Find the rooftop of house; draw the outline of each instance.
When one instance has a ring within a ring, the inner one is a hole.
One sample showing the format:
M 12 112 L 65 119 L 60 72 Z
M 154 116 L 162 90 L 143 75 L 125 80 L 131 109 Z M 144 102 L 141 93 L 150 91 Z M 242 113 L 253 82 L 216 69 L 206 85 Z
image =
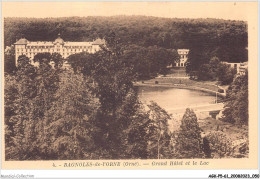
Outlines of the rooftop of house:
M 105 44 L 105 40 L 103 39 L 97 38 L 99 39 L 96 39 L 93 43 L 93 45 L 104 45 Z
M 18 40 L 15 44 L 16 45 L 21 45 L 29 43 L 28 42 L 28 40 L 24 38 L 22 38 Z
M 178 52 L 181 51 L 189 52 L 191 50 L 187 49 L 177 49 Z
M 54 40 L 56 41 L 28 41 L 27 39 L 23 38 L 19 39 L 16 43 L 13 44 L 17 45 L 21 45 L 36 46 L 52 46 L 58 44 L 66 46 L 83 46 L 100 45 L 104 45 L 106 40 L 98 38 L 92 42 L 74 42 L 64 41 L 59 35 L 59 37 Z

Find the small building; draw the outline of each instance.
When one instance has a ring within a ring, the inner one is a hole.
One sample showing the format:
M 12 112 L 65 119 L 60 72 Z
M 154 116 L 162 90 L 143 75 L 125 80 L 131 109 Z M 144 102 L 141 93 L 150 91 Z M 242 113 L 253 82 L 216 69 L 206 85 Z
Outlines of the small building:
M 189 49 L 178 49 L 177 51 L 180 56 L 180 58 L 179 62 L 175 63 L 175 66 L 178 67 L 185 67 L 185 63 L 187 62 L 189 51 Z
M 230 67 L 235 69 L 237 73 L 239 72 L 239 68 L 241 64 L 242 63 L 236 63 L 222 62 L 225 64 L 229 65 Z
M 248 62 L 239 63 L 235 63 L 221 62 L 228 65 L 230 66 L 230 67 L 235 69 L 238 75 L 244 75 L 248 67 Z
M 245 75 L 247 70 L 248 70 L 248 62 L 244 62 L 243 64 L 242 62 L 239 68 L 239 72 L 238 70 L 239 75 Z
M 40 53 L 44 53 L 47 52 L 52 54 L 53 53 L 58 53 L 64 58 L 66 58 L 71 55 L 74 54 L 82 52 L 94 53 L 100 50 L 101 46 L 101 45 L 105 45 L 105 40 L 101 39 L 96 39 L 95 41 L 89 42 L 71 42 L 67 41 L 67 42 L 62 39 L 59 34 L 57 39 L 54 40 L 56 41 L 28 41 L 27 39 L 23 38 L 22 38 L 15 43 L 14 42 L 15 48 L 15 61 L 17 66 L 17 60 L 20 55 L 24 55 L 28 57 L 28 58 L 32 60 L 36 54 Z

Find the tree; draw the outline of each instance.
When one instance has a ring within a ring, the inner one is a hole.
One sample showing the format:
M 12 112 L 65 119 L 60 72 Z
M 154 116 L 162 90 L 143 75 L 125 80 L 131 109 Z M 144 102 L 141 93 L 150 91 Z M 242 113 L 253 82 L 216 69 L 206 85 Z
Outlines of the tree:
M 159 73 L 165 75 L 169 72 L 167 67 L 173 64 L 177 61 L 179 60 L 179 56 L 176 50 L 171 50 L 163 48 L 157 46 L 153 46 L 146 48 L 141 46 L 131 45 L 124 50 L 123 57 L 128 66 L 132 67 L 133 71 L 136 75 L 138 80 L 142 80 L 151 78 L 155 76 Z
M 228 90 L 227 91 L 227 99 L 225 103 L 222 120 L 240 125 L 248 125 L 248 72 L 245 73 L 247 74 L 240 76 L 236 77 L 232 84 L 230 85 Z
M 46 135 L 44 138 L 43 148 L 47 159 L 92 159 L 95 155 L 96 148 L 95 147 L 95 142 L 93 139 L 93 131 L 97 129 L 93 124 L 93 120 L 95 120 L 97 111 L 99 107 L 98 99 L 94 97 L 91 92 L 90 87 L 91 83 L 84 79 L 83 75 L 78 74 L 74 74 L 73 72 L 68 70 L 60 74 L 59 88 L 56 92 L 54 97 L 55 101 L 51 107 L 48 111 L 48 113 L 45 117 L 44 124 L 44 130 L 46 130 Z
M 190 50 L 188 55 L 188 59 L 186 63 L 186 73 L 190 75 L 194 72 L 198 72 L 200 69 L 201 65 L 206 64 L 208 63 L 208 59 L 209 57 L 205 55 L 204 50 L 203 48 L 199 46 L 200 47 L 195 47 L 191 49 Z
M 215 132 L 211 132 L 204 137 L 209 141 L 209 143 L 211 154 L 210 158 L 221 158 L 232 157 L 233 155 L 233 147 L 232 142 L 223 132 L 217 131 Z
M 233 80 L 236 74 L 236 70 L 232 68 L 229 65 L 221 63 L 218 66 L 217 73 L 217 77 L 219 81 L 220 81 L 222 85 L 227 85 L 231 83 L 232 83 Z
M 33 131 L 35 126 L 30 125 L 29 127 L 27 122 L 32 120 L 32 110 L 33 106 L 31 101 L 35 97 L 37 93 L 34 82 L 36 75 L 36 71 L 34 67 L 30 64 L 30 60 L 25 56 L 21 55 L 18 59 L 17 70 L 13 77 L 9 76 L 7 79 L 5 86 L 5 124 L 8 131 L 6 134 L 7 146 L 6 150 L 9 149 L 7 152 L 7 159 L 11 159 L 24 160 L 30 158 L 31 152 L 33 147 L 30 145 L 34 135 Z
M 52 53 L 51 56 L 50 63 L 51 61 L 54 65 L 54 68 L 57 70 L 61 70 L 62 67 L 65 61 L 65 59 L 60 55 L 62 54 L 56 53 Z
M 150 123 L 150 122 L 149 118 L 142 105 L 138 100 L 138 97 L 135 90 L 130 90 L 123 102 L 121 107 L 117 109 L 117 113 L 116 116 L 120 119 L 121 125 L 125 126 L 122 135 L 122 137 L 123 141 L 121 145 L 123 145 L 122 149 L 123 149 L 121 157 L 129 159 L 146 159 L 149 157 L 148 144 L 149 135 L 148 132 L 147 133 Z
M 181 122 L 180 131 L 179 131 L 177 136 L 174 154 L 176 158 L 186 158 L 184 159 L 191 158 L 202 158 L 205 156 L 204 155 L 201 143 L 202 141 L 201 134 L 201 130 L 199 127 L 195 113 L 191 109 L 187 108 Z
M 219 69 L 220 61 L 218 57 L 212 57 L 209 62 L 210 63 L 204 64 L 201 65 L 197 74 L 198 74 L 198 79 L 201 80 L 216 80 L 217 78 L 217 74 L 219 73 L 217 73 Z
M 138 105 L 137 95 L 134 89 L 132 81 L 134 80 L 135 76 L 131 66 L 129 66 L 127 61 L 123 57 L 123 50 L 115 34 L 111 33 L 107 38 L 107 44 L 102 50 L 94 54 L 83 53 L 69 57 L 68 62 L 72 64 L 72 67 L 75 73 L 82 73 L 86 79 L 90 79 L 93 81 L 94 85 L 92 89 L 93 94 L 98 98 L 100 105 L 94 125 L 96 128 L 93 135 L 96 142 L 97 147 L 105 151 L 105 155 L 101 154 L 103 158 L 109 158 L 113 159 L 122 158 L 133 158 L 134 156 L 138 158 L 147 158 L 146 142 L 141 140 L 141 136 L 146 133 L 144 129 L 136 126 L 138 124 L 141 126 L 145 127 L 146 125 L 144 114 L 140 111 L 140 105 Z M 138 155 L 137 151 L 141 152 Z
M 10 46 L 12 47 L 8 47 L 5 49 L 4 56 L 4 72 L 9 74 L 13 74 L 16 70 L 15 57 L 15 51 L 14 46 Z
M 107 48 L 100 52 L 103 55 L 96 59 L 97 64 L 92 73 L 92 77 L 97 85 L 94 90 L 95 93 L 99 99 L 100 103 L 100 109 L 99 114 L 96 121 L 96 126 L 102 129 L 97 133 L 99 144 L 104 150 L 109 151 L 111 158 L 125 158 L 129 155 L 126 152 L 127 145 L 125 144 L 125 140 L 129 140 L 126 137 L 125 131 L 128 131 L 130 125 L 141 119 L 135 117 L 138 113 L 138 106 L 136 106 L 137 101 L 136 92 L 134 92 L 133 86 L 132 82 L 134 78 L 132 70 L 127 64 L 123 57 L 120 45 L 113 33 L 110 37 L 107 37 L 108 41 Z M 135 141 L 131 141 L 132 144 Z M 143 129 L 137 128 L 141 130 Z
M 40 65 L 44 63 L 48 64 L 49 62 L 50 64 L 51 58 L 51 54 L 47 52 L 43 52 L 45 53 L 38 53 L 34 56 L 33 60 L 35 64 L 37 61 Z
M 208 64 L 205 64 L 201 65 L 201 66 L 198 72 L 198 79 L 201 80 L 205 80 L 203 81 L 209 80 L 213 80 L 214 78 L 214 72 L 212 70 L 210 65 Z
M 55 53 L 57 52 L 50 54 L 52 53 L 45 52 L 43 53 L 39 53 L 35 55 L 33 60 L 35 64 L 36 63 L 39 63 L 39 65 L 44 64 L 54 65 L 53 66 L 53 68 L 57 69 L 55 70 L 60 70 L 63 65 L 63 64 L 65 61 L 59 53 Z
M 211 70 L 214 74 L 215 77 L 220 63 L 220 61 L 218 57 L 215 56 L 211 58 L 209 62 L 210 68 Z
M 15 77 L 7 74 L 5 74 L 5 78 L 4 93 L 5 94 L 4 101 L 4 113 L 5 141 L 5 159 L 7 160 L 12 158 L 12 156 L 13 158 L 15 153 L 15 149 L 14 136 L 16 135 L 14 130 L 15 120 L 12 120 L 13 118 L 16 114 L 16 108 L 15 103 L 18 97 L 19 92 L 18 90 L 17 83 Z
M 168 120 L 171 120 L 171 115 L 170 115 L 156 103 L 152 101 L 148 106 L 149 108 L 148 115 L 149 113 L 150 123 L 148 130 L 149 138 L 149 144 L 148 148 L 149 152 L 149 158 L 155 158 L 159 159 L 166 158 L 171 158 L 170 143 L 170 133 L 168 127 Z
M 9 128 L 12 133 L 13 130 L 12 143 L 12 148 L 14 152 L 12 158 L 14 159 L 23 160 L 44 159 L 45 153 L 41 150 L 44 145 L 43 138 L 46 134 L 44 130 L 44 118 L 47 114 L 48 109 L 52 106 L 52 102 L 55 101 L 53 97 L 58 87 L 57 84 L 58 80 L 57 75 L 57 71 L 53 69 L 50 65 L 48 60 L 43 56 L 44 59 L 38 58 L 40 63 L 37 68 L 30 64 L 30 60 L 25 56 L 23 55 L 18 58 L 17 70 L 15 74 L 15 85 L 12 89 L 16 91 L 15 99 L 13 101 L 13 106 L 11 106 L 12 112 L 12 116 L 10 116 L 10 124 L 13 126 Z M 6 97 L 10 97 L 7 94 Z

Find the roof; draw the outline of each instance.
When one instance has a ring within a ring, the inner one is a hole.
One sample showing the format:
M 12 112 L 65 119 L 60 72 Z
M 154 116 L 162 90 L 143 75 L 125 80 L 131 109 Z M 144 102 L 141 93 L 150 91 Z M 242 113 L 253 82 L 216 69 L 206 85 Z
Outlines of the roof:
M 65 46 L 85 46 L 100 45 L 104 45 L 106 40 L 98 38 L 93 42 L 73 42 L 67 41 L 65 42 L 62 38 L 58 37 L 54 42 L 48 41 L 28 41 L 27 39 L 23 38 L 19 40 L 14 44 L 16 45 L 20 45 L 37 46 L 52 46 L 59 43 Z
M 31 41 L 26 45 L 31 46 L 53 46 L 53 42 L 47 41 L 37 41 L 31 42 Z
M 16 42 L 15 45 L 21 45 L 26 44 L 30 41 L 26 40 L 28 39 L 22 38 Z
M 64 44 L 64 40 L 62 38 L 58 37 L 54 42 L 54 44 L 59 43 L 60 44 Z
M 96 45 L 104 45 L 105 44 L 105 40 L 103 39 L 97 38 L 99 39 L 97 39 L 91 44 Z
M 64 46 L 90 46 L 93 44 L 90 42 L 66 42 L 65 41 Z
M 189 49 L 177 49 L 177 51 L 189 51 Z

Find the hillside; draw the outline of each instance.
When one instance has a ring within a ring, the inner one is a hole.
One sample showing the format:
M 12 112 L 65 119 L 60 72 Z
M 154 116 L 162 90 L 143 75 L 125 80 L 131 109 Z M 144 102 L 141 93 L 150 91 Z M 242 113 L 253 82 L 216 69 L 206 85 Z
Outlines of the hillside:
M 32 41 L 52 41 L 56 38 L 58 33 L 60 32 L 62 37 L 65 41 L 90 41 L 98 37 L 103 38 L 107 36 L 111 31 L 115 32 L 120 41 L 121 44 L 126 45 L 132 44 L 144 47 L 153 46 L 157 46 L 169 49 L 187 48 L 190 49 L 196 48 L 199 46 L 201 50 L 217 56 L 224 61 L 234 61 L 238 62 L 243 61 L 247 61 L 247 52 L 245 48 L 248 46 L 247 23 L 242 21 L 234 21 L 215 19 L 188 19 L 166 18 L 139 16 L 114 16 L 110 17 L 74 17 L 52 18 L 4 18 L 4 45 L 9 46 L 14 43 L 17 39 L 24 37 Z

